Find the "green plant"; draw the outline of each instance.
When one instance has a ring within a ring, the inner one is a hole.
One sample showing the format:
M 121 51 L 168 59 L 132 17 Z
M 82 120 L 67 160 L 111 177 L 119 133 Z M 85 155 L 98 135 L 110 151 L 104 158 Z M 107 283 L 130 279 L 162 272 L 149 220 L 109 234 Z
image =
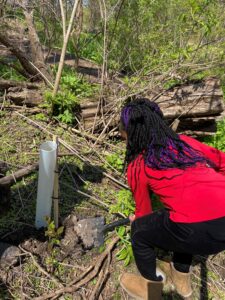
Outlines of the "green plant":
M 4 65 L 1 64 L 1 60 L 0 62 L 0 78 L 8 80 L 14 80 L 19 81 L 24 80 L 24 77 L 20 74 L 12 67 Z
M 126 189 L 121 189 L 117 194 L 117 202 L 115 205 L 111 205 L 110 210 L 111 213 L 118 213 L 118 212 L 122 213 L 126 216 L 132 215 L 134 212 L 134 202 L 133 197 L 131 191 L 130 191 Z
M 117 202 L 116 204 L 111 206 L 110 208 L 110 212 L 113 213 L 118 213 L 118 212 L 122 213 L 126 216 L 129 216 L 134 214 L 134 212 L 135 206 L 133 197 L 131 191 L 130 191 L 126 189 L 121 189 L 117 194 Z M 123 226 L 120 226 L 118 230 L 116 231 L 120 238 L 120 242 L 121 248 L 116 255 L 118 260 L 124 260 L 124 264 L 125 266 L 132 262 L 134 258 L 131 244 L 130 239 L 130 233 L 125 230 L 127 229 Z M 156 210 L 162 208 L 163 206 L 159 199 L 155 194 L 151 194 L 151 198 L 153 209 Z
M 101 50 L 102 43 L 103 38 L 101 34 L 97 34 L 88 32 L 82 32 L 80 35 L 79 40 L 78 49 L 74 49 L 74 45 L 71 40 L 70 42 L 69 40 L 68 47 L 68 51 L 71 53 L 77 52 L 75 51 L 78 50 L 78 56 L 80 57 L 89 59 L 99 64 L 103 63 L 102 62 L 102 48 Z
M 216 134 L 210 137 L 205 138 L 204 141 L 206 143 L 209 145 L 214 147 L 220 150 L 225 152 L 225 120 L 224 120 L 217 123 L 217 130 Z
M 178 79 L 171 79 L 167 81 L 166 81 L 163 86 L 165 89 L 169 89 L 172 88 L 177 85 L 181 83 L 182 82 Z
M 62 226 L 58 228 L 55 227 L 54 221 L 50 221 L 52 220 L 48 217 L 46 219 L 48 226 L 47 225 L 47 230 L 45 232 L 45 236 L 47 236 L 49 240 L 48 245 L 48 250 L 51 251 L 52 251 L 54 246 L 60 244 L 60 238 L 63 232 L 64 228 L 63 226 Z
M 53 221 L 48 217 L 46 218 L 47 224 L 48 224 L 47 229 L 45 232 L 45 236 L 49 237 L 48 238 L 48 243 L 47 247 L 48 251 L 48 254 L 45 259 L 45 263 L 49 271 L 52 271 L 59 266 L 57 256 L 59 251 L 57 247 L 60 243 L 60 239 L 64 229 L 64 227 L 62 226 L 58 228 L 55 227 L 54 221 Z
M 115 153 L 111 154 L 106 156 L 106 160 L 112 167 L 121 172 L 122 172 L 124 167 L 124 163 L 122 159 L 120 158 L 119 154 Z
M 124 265 L 126 266 L 131 262 L 135 259 L 134 258 L 131 244 L 130 239 L 130 235 L 127 231 L 126 233 L 126 228 L 123 226 L 121 226 L 117 231 L 117 233 L 120 238 L 120 245 L 122 245 L 122 248 L 117 252 L 116 256 L 118 260 L 122 260 L 124 261 Z
M 48 120 L 47 116 L 43 113 L 39 113 L 35 115 L 35 119 L 39 121 L 47 121 Z
M 121 189 L 117 194 L 117 202 L 116 204 L 111 206 L 110 208 L 110 212 L 113 213 L 118 213 L 118 212 L 122 213 L 126 216 L 132 215 L 134 212 L 134 202 L 132 194 L 129 190 L 125 189 Z M 123 226 L 120 226 L 116 231 L 120 238 L 120 243 L 121 248 L 116 255 L 118 260 L 124 260 L 124 265 L 128 265 L 133 259 L 133 255 L 132 248 L 130 240 L 130 233 L 125 230 L 127 229 Z
M 57 119 L 62 122 L 69 124 L 75 122 L 75 114 L 79 112 L 79 103 L 82 98 L 87 98 L 93 95 L 97 90 L 96 85 L 88 83 L 84 79 L 71 69 L 65 68 L 61 80 L 60 90 L 54 98 L 51 91 L 47 91 L 45 94 L 45 99 L 48 105 L 48 106 L 52 108 L 52 115 Z

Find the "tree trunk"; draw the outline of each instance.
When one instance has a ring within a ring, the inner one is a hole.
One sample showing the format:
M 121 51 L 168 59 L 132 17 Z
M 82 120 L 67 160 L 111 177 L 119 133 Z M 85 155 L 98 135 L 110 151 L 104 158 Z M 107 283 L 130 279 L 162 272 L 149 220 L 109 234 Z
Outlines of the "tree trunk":
M 65 40 L 64 40 L 61 54 L 60 59 L 59 65 L 55 81 L 53 93 L 53 97 L 56 95 L 58 90 L 61 77 L 64 64 L 64 62 L 67 46 L 69 38 L 71 31 L 72 26 L 76 12 L 78 5 L 80 0 L 75 0 L 75 1 L 71 15 L 68 27 L 66 34 Z
M 47 84 L 51 83 L 53 80 L 52 76 L 50 72 L 50 71 L 45 63 L 44 53 L 43 52 L 41 46 L 33 21 L 33 11 L 28 11 L 27 8 L 24 12 L 25 17 L 28 28 L 28 32 L 31 48 L 31 55 L 33 64 L 35 65 L 42 75 L 43 79 L 45 80 Z
M 99 2 L 95 0 L 89 0 L 90 16 L 90 26 L 89 30 L 93 33 L 98 31 L 101 18 L 102 18 L 99 5 Z
M 23 52 L 15 42 L 16 41 L 11 40 L 10 38 L 5 31 L 0 30 L 0 43 L 2 43 L 4 45 L 17 57 L 25 71 L 29 74 L 30 79 L 35 80 L 41 80 L 43 79 L 40 75 L 36 68 L 33 66 L 28 55 Z
M 78 5 L 77 10 L 75 17 L 74 29 L 72 30 L 71 37 L 72 42 L 74 47 L 75 61 L 75 68 L 78 68 L 79 62 L 79 43 L 80 35 L 82 31 L 83 19 L 83 4 L 81 0 L 80 0 Z

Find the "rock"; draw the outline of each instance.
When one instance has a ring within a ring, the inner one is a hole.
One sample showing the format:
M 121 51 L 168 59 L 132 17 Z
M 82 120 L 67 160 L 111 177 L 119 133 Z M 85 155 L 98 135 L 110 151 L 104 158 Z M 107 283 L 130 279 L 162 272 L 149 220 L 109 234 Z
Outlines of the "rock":
M 19 256 L 21 253 L 20 249 L 17 247 L 6 243 L 0 242 L 0 263 L 1 267 L 12 266 L 16 265 L 17 264 L 19 260 Z

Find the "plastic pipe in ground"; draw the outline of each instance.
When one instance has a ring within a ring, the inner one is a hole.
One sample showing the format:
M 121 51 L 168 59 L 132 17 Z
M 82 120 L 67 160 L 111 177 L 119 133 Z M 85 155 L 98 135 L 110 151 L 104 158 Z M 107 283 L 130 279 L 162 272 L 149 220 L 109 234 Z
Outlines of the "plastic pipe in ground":
M 55 167 L 56 167 L 57 145 L 54 141 L 48 141 L 43 143 L 40 147 L 39 169 L 38 180 L 38 189 L 37 196 L 36 213 L 35 224 L 36 228 L 47 227 L 46 217 L 51 217 L 52 198 L 54 181 Z

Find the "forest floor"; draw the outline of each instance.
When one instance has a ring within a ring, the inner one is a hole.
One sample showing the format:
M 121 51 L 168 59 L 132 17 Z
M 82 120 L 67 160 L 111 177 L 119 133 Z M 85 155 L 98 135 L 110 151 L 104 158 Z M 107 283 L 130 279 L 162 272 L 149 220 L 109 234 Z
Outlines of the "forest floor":
M 116 254 L 121 247 L 117 240 L 116 231 L 109 233 L 106 237 L 106 245 L 100 248 L 86 249 L 77 236 L 72 236 L 65 242 L 65 231 L 58 239 L 59 245 L 52 247 L 52 238 L 45 234 L 45 230 L 36 230 L 34 226 L 36 203 L 38 173 L 35 172 L 15 183 L 11 188 L 10 208 L 1 208 L 0 215 L 0 240 L 20 247 L 21 253 L 18 263 L 12 267 L 2 267 L 0 271 L 0 299 L 63 299 L 67 300 L 72 299 L 101 299 L 105 300 L 116 299 L 129 299 L 119 286 L 119 275 L 125 271 L 136 272 L 134 262 L 125 267 L 123 261 L 117 261 Z M 60 213 L 60 224 L 67 226 L 69 217 L 75 216 L 79 219 L 100 216 L 104 216 L 107 223 L 117 218 L 93 199 L 98 199 L 109 206 L 115 202 L 115 196 L 121 187 L 103 174 L 109 170 L 107 164 L 103 159 L 105 154 L 113 151 L 116 147 L 120 149 L 126 146 L 120 142 L 112 142 L 112 149 L 107 145 L 96 145 L 64 129 L 56 123 L 38 119 L 38 115 L 29 115 L 29 117 L 49 131 L 49 134 L 30 124 L 20 114 L 2 110 L 0 114 L 0 160 L 6 162 L 9 168 L 8 175 L 25 166 L 30 165 L 38 161 L 38 153 L 41 143 L 47 140 L 52 140 L 52 132 L 78 151 L 79 155 L 88 159 L 92 164 L 80 160 L 77 155 L 73 155 L 61 144 L 58 152 L 68 154 L 59 157 Z M 202 299 L 209 299 L 220 300 L 225 299 L 225 254 L 219 254 L 208 258 L 195 257 L 194 262 L 192 279 L 194 291 L 193 300 Z M 65 289 L 63 293 L 56 294 L 60 289 L 71 286 L 71 282 L 79 287 L 73 290 Z M 165 294 L 163 299 L 181 299 L 176 294 Z M 99 269 L 97 269 L 105 252 L 106 258 Z M 116 241 L 114 247 L 106 252 L 112 241 Z M 113 172 L 117 177 L 122 176 Z

